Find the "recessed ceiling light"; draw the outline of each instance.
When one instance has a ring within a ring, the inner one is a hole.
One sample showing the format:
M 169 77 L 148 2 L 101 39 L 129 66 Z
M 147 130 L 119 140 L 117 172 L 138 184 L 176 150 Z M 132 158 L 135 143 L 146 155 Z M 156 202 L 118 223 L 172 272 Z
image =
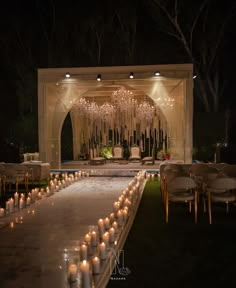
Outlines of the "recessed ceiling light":
M 134 73 L 132 72 L 130 72 L 129 78 L 132 79 L 134 78 Z

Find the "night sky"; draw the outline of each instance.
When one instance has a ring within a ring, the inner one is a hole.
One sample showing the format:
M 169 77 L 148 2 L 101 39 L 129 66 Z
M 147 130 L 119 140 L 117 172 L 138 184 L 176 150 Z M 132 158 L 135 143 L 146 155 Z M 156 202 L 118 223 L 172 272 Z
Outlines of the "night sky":
M 58 1 L 54 0 L 42 1 L 38 0 L 26 1 L 13 1 L 5 1 L 0 11 L 0 63 L 1 67 L 0 72 L 1 97 L 0 114 L 2 140 L 6 138 L 17 138 L 20 128 L 15 125 L 30 119 L 36 124 L 37 120 L 37 69 L 49 67 L 67 67 L 129 65 L 161 64 L 176 63 L 188 63 L 192 61 L 183 46 L 178 40 L 167 33 L 170 25 L 163 13 L 153 8 L 153 0 L 110 1 Z M 219 74 L 222 92 L 220 99 L 219 111 L 224 111 L 230 107 L 232 109 L 235 104 L 234 80 L 235 76 L 234 68 L 236 63 L 235 31 L 236 5 L 234 0 L 221 1 L 211 0 L 207 11 L 200 15 L 193 36 L 193 45 L 194 59 L 198 65 L 203 51 L 210 51 L 215 44 L 221 25 L 225 28 L 216 51 L 216 59 L 219 64 L 216 68 Z M 204 1 L 197 1 L 183 0 L 178 2 L 179 6 L 178 20 L 185 33 L 189 33 L 189 27 L 194 15 Z M 204 111 L 204 107 L 199 93 L 195 90 L 195 112 Z M 173 13 L 174 0 L 161 1 L 167 3 L 167 9 Z M 214 74 L 214 67 L 209 73 Z M 204 30 L 201 23 L 205 23 Z

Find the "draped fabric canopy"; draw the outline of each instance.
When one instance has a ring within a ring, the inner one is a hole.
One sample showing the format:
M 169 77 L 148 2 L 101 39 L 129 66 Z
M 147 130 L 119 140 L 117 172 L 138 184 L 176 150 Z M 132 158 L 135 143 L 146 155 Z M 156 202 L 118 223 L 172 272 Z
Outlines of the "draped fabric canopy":
M 167 143 L 167 122 L 160 108 L 148 96 L 144 95 L 137 97 L 133 91 L 129 90 L 124 87 L 120 87 L 113 91 L 109 99 L 105 98 L 105 102 L 99 101 L 95 97 L 91 99 L 84 97 L 77 100 L 72 108 L 73 112 L 78 114 L 80 120 L 85 122 L 83 134 L 88 136 L 84 137 L 84 141 L 88 148 L 108 146 L 113 146 L 117 144 L 123 145 L 125 142 L 130 148 L 133 144 L 140 145 L 141 151 L 146 153 L 146 155 L 151 155 L 153 148 L 166 149 Z M 170 109 L 172 106 L 170 102 Z

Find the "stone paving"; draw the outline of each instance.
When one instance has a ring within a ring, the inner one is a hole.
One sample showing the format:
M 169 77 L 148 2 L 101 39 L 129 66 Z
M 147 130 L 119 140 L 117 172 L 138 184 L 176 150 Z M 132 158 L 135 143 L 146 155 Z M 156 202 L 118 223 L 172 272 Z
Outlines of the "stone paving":
M 0 219 L 0 288 L 52 288 L 50 287 L 62 288 L 68 287 L 67 276 L 67 269 L 68 261 L 65 259 L 71 259 L 78 256 L 78 248 L 81 240 L 89 230 L 89 225 L 96 225 L 99 218 L 104 218 L 112 212 L 113 203 L 121 193 L 128 185 L 132 178 L 128 177 L 86 177 L 49 197 L 45 197 L 41 200 L 38 200 L 27 208 L 13 213 L 5 217 Z

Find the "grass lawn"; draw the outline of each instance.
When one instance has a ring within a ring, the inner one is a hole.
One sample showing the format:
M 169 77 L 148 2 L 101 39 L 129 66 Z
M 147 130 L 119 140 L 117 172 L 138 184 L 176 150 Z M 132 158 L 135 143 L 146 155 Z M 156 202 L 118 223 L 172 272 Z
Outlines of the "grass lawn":
M 201 202 L 199 206 L 199 215 L 198 224 L 194 224 L 194 216 L 189 214 L 188 208 L 181 205 L 171 204 L 169 215 L 169 224 L 165 224 L 159 185 L 158 181 L 152 181 L 147 183 L 143 195 L 136 217 L 124 247 L 124 266 L 130 270 L 130 274 L 124 277 L 118 274 L 114 275 L 113 280 L 110 280 L 107 287 L 154 287 L 171 288 L 186 287 L 190 288 L 201 287 L 236 287 L 236 206 L 231 206 L 229 215 L 226 215 L 224 206 L 213 207 L 213 225 L 208 225 L 208 214 L 203 214 Z

